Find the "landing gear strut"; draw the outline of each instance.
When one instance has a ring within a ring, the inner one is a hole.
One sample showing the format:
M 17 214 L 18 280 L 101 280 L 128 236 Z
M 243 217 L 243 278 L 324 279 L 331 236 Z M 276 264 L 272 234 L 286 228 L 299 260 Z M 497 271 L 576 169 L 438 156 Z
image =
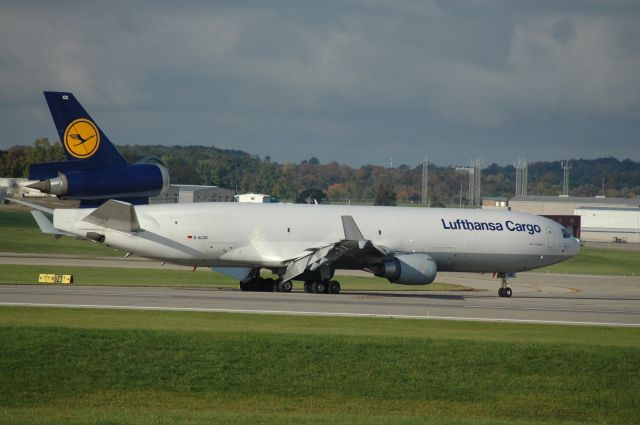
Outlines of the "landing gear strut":
M 510 273 L 498 273 L 498 276 L 501 280 L 501 286 L 498 291 L 498 295 L 501 297 L 506 297 L 508 298 L 512 296 L 512 289 L 508 286 L 507 279 L 509 277 L 514 277 L 514 274 Z

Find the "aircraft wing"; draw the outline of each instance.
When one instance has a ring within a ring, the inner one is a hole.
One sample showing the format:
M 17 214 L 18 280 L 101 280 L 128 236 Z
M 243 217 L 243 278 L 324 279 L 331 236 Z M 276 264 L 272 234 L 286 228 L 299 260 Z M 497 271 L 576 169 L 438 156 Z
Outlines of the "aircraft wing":
M 289 261 L 286 271 L 283 277 L 283 281 L 287 281 L 292 279 L 308 270 L 313 272 L 322 266 L 329 265 L 338 261 L 355 266 L 364 267 L 369 264 L 385 257 L 389 255 L 389 251 L 384 247 L 376 245 L 370 240 L 365 239 L 352 216 L 341 216 L 344 233 L 344 239 L 318 248 L 310 249 L 300 256 Z

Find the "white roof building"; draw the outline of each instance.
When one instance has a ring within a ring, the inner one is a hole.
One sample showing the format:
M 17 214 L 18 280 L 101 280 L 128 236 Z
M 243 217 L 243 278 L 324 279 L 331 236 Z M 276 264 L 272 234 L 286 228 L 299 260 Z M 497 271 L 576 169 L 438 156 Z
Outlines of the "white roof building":
M 634 243 L 640 243 L 640 234 L 639 230 L 640 222 L 640 208 L 584 207 L 575 208 L 575 215 L 581 216 L 581 239 L 586 241 L 603 242 Z
M 244 194 L 235 195 L 235 197 L 238 202 L 255 203 L 269 203 L 273 202 L 273 198 L 269 195 L 263 194 L 248 193 Z

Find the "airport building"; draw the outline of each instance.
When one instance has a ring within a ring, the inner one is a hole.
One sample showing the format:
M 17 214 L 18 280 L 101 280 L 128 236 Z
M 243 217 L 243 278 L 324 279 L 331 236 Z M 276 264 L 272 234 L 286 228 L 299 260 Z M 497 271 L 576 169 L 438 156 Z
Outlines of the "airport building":
M 640 198 L 618 198 L 596 197 L 548 196 L 518 196 L 510 199 L 508 205 L 514 211 L 526 212 L 539 215 L 574 215 L 577 208 L 588 207 L 617 208 L 638 208 L 640 205 Z
M 636 244 L 640 243 L 639 225 L 640 223 L 640 208 L 582 207 L 578 207 L 574 212 L 581 218 L 581 238 L 586 241 L 601 242 L 632 243 Z
M 235 196 L 236 202 L 247 203 L 271 203 L 276 201 L 270 195 L 262 194 L 248 193 L 246 194 L 240 194 Z
M 215 186 L 197 185 L 181 185 L 171 184 L 166 194 L 149 198 L 149 204 L 174 203 L 212 202 L 234 202 L 235 191 Z
M 580 238 L 584 241 L 593 242 L 640 243 L 639 227 L 640 211 L 640 198 L 573 197 L 569 196 L 519 196 L 510 199 L 508 205 L 511 210 L 546 216 L 558 222 L 564 226 L 575 236 Z
M 482 209 L 502 209 L 506 210 L 508 208 L 509 198 L 500 196 L 501 197 L 492 197 L 482 197 Z

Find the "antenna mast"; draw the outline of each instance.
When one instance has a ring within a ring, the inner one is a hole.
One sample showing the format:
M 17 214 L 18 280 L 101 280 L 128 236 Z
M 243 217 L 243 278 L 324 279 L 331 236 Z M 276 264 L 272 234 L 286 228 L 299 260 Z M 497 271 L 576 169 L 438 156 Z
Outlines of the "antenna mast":
M 516 170 L 516 196 L 527 196 L 528 178 L 528 163 L 526 158 L 519 158 L 515 164 Z
M 569 177 L 571 166 L 570 161 L 566 160 L 568 161 L 561 161 L 561 165 L 563 169 L 563 191 L 562 196 L 567 197 L 569 196 Z
M 425 159 L 422 164 L 423 165 L 422 170 L 422 204 L 428 206 L 428 165 L 429 167 L 428 159 L 428 155 L 425 155 Z

